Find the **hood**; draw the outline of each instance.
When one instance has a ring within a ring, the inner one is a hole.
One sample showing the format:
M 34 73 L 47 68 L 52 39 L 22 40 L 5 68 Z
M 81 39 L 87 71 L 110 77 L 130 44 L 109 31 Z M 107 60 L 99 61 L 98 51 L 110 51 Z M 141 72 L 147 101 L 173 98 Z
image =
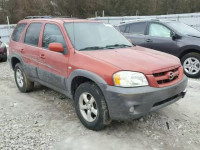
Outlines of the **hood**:
M 137 47 L 127 48 L 118 49 L 106 50 L 84 51 L 80 52 L 89 56 L 111 64 L 121 69 L 121 70 L 134 71 L 141 72 L 145 74 L 150 74 L 165 71 L 181 65 L 180 61 L 177 57 L 164 53 L 146 48 L 141 47 L 139 46 L 135 46 Z

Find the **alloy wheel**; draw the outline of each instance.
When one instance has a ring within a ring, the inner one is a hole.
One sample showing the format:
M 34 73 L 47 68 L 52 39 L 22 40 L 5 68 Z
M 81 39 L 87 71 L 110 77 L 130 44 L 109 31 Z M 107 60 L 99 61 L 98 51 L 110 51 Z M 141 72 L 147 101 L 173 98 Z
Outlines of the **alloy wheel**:
M 98 110 L 96 101 L 93 96 L 89 93 L 85 92 L 86 93 L 82 93 L 79 98 L 79 107 L 81 114 L 86 121 L 91 122 L 95 121 L 97 117 L 98 113 Z
M 24 84 L 24 81 L 22 80 L 24 80 L 22 72 L 20 69 L 17 69 L 16 74 L 16 78 L 18 86 L 22 88 Z
M 183 66 L 186 73 L 187 72 L 189 74 L 194 75 L 198 73 L 199 73 L 200 69 L 200 61 L 194 57 L 190 57 L 188 58 L 184 61 L 184 62 Z

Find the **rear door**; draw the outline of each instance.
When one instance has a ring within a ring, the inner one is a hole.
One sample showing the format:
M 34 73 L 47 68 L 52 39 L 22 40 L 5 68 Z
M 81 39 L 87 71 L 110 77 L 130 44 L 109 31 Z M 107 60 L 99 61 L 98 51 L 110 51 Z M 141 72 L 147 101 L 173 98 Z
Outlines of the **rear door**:
M 125 31 L 124 29 L 124 33 L 123 33 L 125 36 L 126 37 L 132 41 L 133 43 L 133 44 L 137 45 L 144 46 L 145 42 L 145 36 L 147 25 L 147 23 L 145 22 L 138 22 L 136 23 L 132 23 L 127 25 Z
M 37 69 L 39 65 L 38 63 L 39 51 L 39 46 L 38 48 L 40 33 L 41 33 L 42 23 L 40 22 L 32 22 L 34 23 L 30 23 L 28 27 L 24 36 L 23 43 L 24 43 L 20 50 L 24 57 L 25 66 L 25 70 L 27 74 L 28 75 L 33 78 L 38 78 Z
M 167 27 L 162 24 L 158 23 L 150 23 L 148 29 L 148 34 L 145 39 L 146 41 L 145 47 L 146 47 L 157 50 L 168 53 L 173 54 L 174 54 L 177 49 L 178 49 L 177 42 L 177 41 L 172 39 L 171 34 L 174 31 L 172 31 Z
M 43 29 L 42 39 L 41 46 L 39 53 L 39 72 L 38 70 L 39 79 L 51 86 L 55 87 L 62 90 L 66 90 L 65 81 L 66 77 L 67 77 L 69 53 L 68 54 L 68 49 L 66 44 L 66 40 L 63 33 L 65 33 L 64 32 L 59 24 L 53 23 L 46 23 Z M 51 51 L 48 49 L 50 43 L 60 43 L 62 44 L 64 48 L 64 52 L 63 53 Z
M 24 61 L 23 51 L 22 50 L 24 47 L 24 45 L 22 41 L 22 37 L 24 32 L 27 25 L 27 23 L 19 23 L 16 27 L 12 35 L 9 47 L 9 51 L 12 53 L 14 52 L 21 56 Z

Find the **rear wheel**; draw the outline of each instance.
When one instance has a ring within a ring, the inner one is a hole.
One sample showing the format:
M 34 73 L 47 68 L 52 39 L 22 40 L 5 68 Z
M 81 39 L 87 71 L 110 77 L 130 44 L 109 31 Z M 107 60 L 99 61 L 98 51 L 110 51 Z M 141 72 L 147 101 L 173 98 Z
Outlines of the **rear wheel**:
M 32 82 L 29 80 L 24 72 L 22 65 L 19 63 L 17 64 L 16 65 L 14 71 L 15 79 L 17 86 L 20 91 L 24 93 L 32 91 L 34 87 L 34 82 Z
M 106 105 L 104 97 L 101 91 L 96 84 L 95 84 L 91 82 L 87 82 L 82 84 L 77 88 L 77 89 L 75 93 L 75 99 L 74 97 L 75 102 L 75 106 L 77 114 L 79 118 L 83 125 L 89 129 L 97 131 L 103 129 L 105 126 L 106 125 L 110 123 L 109 117 L 108 116 L 108 112 L 107 105 Z
M 192 78 L 196 78 L 200 77 L 200 54 L 198 53 L 188 53 L 190 54 L 186 54 L 181 60 L 184 70 L 184 72 L 187 76 Z

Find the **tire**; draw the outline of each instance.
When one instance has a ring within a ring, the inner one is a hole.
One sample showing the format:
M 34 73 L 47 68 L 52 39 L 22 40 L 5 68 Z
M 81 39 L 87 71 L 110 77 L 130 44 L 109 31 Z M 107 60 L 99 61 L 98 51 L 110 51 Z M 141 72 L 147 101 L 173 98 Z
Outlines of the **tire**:
M 6 62 L 7 60 L 7 58 L 3 58 L 2 61 L 2 62 Z
M 181 63 L 182 63 L 184 69 L 184 73 L 189 77 L 194 78 L 199 78 L 200 76 L 200 55 L 199 53 L 195 53 L 194 52 L 187 54 L 181 59 Z
M 97 85 L 92 82 L 85 82 L 78 87 L 75 93 L 74 99 L 75 101 L 75 107 L 77 115 L 80 120 L 85 127 L 91 130 L 98 131 L 103 129 L 106 125 L 110 124 L 111 120 L 109 119 L 108 110 L 104 97 L 101 91 Z M 83 98 L 85 96 L 86 99 L 89 100 L 90 104 L 87 104 Z M 88 118 L 87 114 L 91 114 L 90 117 Z M 81 105 L 84 103 L 85 103 L 85 105 Z M 81 107 L 83 108 L 85 109 L 81 109 Z M 92 102 L 93 100 L 93 104 Z
M 23 69 L 22 65 L 19 63 L 17 64 L 16 65 L 14 71 L 15 81 L 17 86 L 19 90 L 23 93 L 31 92 L 33 90 L 34 86 L 34 82 L 31 82 L 28 78 Z

